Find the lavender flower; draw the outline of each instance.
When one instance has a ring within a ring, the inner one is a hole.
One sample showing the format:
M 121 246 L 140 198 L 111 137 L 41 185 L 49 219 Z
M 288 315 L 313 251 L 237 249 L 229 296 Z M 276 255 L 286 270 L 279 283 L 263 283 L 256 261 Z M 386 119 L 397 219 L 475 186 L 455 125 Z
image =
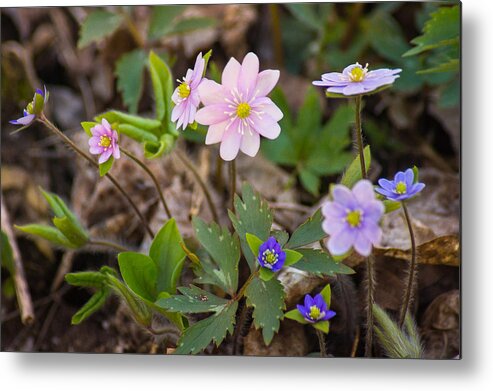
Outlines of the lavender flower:
M 196 59 L 194 69 L 188 69 L 186 75 L 182 81 L 178 80 L 180 84 L 175 90 L 172 96 L 172 101 L 176 104 L 172 111 L 171 122 L 177 122 L 176 126 L 178 130 L 181 126 L 185 130 L 188 125 L 194 123 L 197 109 L 200 103 L 198 88 L 202 81 L 205 65 L 205 61 L 202 57 L 202 53 L 199 53 Z
M 112 156 L 116 159 L 120 159 L 120 152 L 118 144 L 118 133 L 114 130 L 111 127 L 107 120 L 103 118 L 102 120 L 102 124 L 98 124 L 91 128 L 91 132 L 92 136 L 89 140 L 90 152 L 92 154 L 99 155 L 99 164 L 105 163 Z
M 352 190 L 342 185 L 336 185 L 333 190 L 333 201 L 326 202 L 322 207 L 322 213 L 325 218 L 322 224 L 322 228 L 330 237 L 328 241 L 328 248 L 331 254 L 336 255 L 343 255 L 353 247 L 360 255 L 369 256 L 371 252 L 372 246 L 377 244 L 381 241 L 382 231 L 378 224 L 384 212 L 384 206 L 382 202 L 375 198 L 375 194 L 371 182 L 367 180 L 361 180 L 355 184 Z
M 313 299 L 308 293 L 304 299 L 304 305 L 297 305 L 298 310 L 304 318 L 304 319 L 310 323 L 314 323 L 322 321 L 328 321 L 336 315 L 336 312 L 329 310 L 326 302 L 321 294 L 317 294 Z
M 260 148 L 260 135 L 270 139 L 276 139 L 281 131 L 278 121 L 282 119 L 283 113 L 267 96 L 276 85 L 280 74 L 279 70 L 265 70 L 259 73 L 259 58 L 253 53 L 248 53 L 241 64 L 233 58 L 228 62 L 222 74 L 222 85 L 210 80 L 204 80 L 199 89 L 200 98 L 205 107 L 201 108 L 197 113 L 196 120 L 200 124 L 209 126 L 205 141 L 207 145 L 221 143 L 220 150 L 220 155 L 223 160 L 228 161 L 234 160 L 240 150 L 249 156 L 254 157 Z
M 403 172 L 401 171 L 396 173 L 393 182 L 383 178 L 378 181 L 380 186 L 374 190 L 388 199 L 395 201 L 402 201 L 412 197 L 421 191 L 426 187 L 424 183 L 414 182 L 414 171 L 410 168 Z
M 280 270 L 283 266 L 285 262 L 286 258 L 286 253 L 282 250 L 281 246 L 274 237 L 270 237 L 267 241 L 260 245 L 257 260 L 261 267 L 271 270 L 272 272 L 276 272 Z
M 342 73 L 336 72 L 326 73 L 321 76 L 322 81 L 314 81 L 313 84 L 317 86 L 327 87 L 327 92 L 341 94 L 348 96 L 368 93 L 386 85 L 392 84 L 399 76 L 401 69 L 380 69 L 372 71 L 368 71 L 368 64 L 363 68 L 358 62 L 345 68 Z
M 16 120 L 8 121 L 12 124 L 17 125 L 27 126 L 31 124 L 36 117 L 42 113 L 44 106 L 47 102 L 49 97 L 49 93 L 47 91 L 45 85 L 44 91 L 40 89 L 36 89 L 33 99 L 23 111 L 23 116 Z

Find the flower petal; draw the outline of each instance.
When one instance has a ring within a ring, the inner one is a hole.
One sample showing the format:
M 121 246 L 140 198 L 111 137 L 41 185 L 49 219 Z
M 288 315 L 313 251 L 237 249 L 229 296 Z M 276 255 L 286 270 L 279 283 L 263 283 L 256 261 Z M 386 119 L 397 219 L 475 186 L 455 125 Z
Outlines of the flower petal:
M 378 245 L 381 241 L 382 235 L 382 231 L 381 229 L 375 221 L 370 221 L 372 220 L 365 219 L 363 224 L 362 225 L 360 233 L 363 233 L 366 238 L 374 245 Z
M 19 125 L 23 125 L 24 126 L 28 125 L 34 120 L 35 116 L 34 114 L 29 114 L 27 115 L 15 120 L 10 121 L 11 124 Z
M 201 100 L 204 105 L 210 105 L 222 103 L 225 103 L 225 95 L 223 87 L 219 84 L 212 80 L 204 79 L 198 88 L 199 95 Z
M 183 113 L 187 104 L 185 100 L 184 102 L 181 102 L 176 105 L 175 106 L 172 111 L 171 121 L 175 123 L 178 119 Z
M 238 88 L 238 79 L 240 72 L 241 68 L 241 64 L 235 59 L 231 58 L 224 68 L 222 75 L 222 85 L 230 89 Z
M 220 149 L 220 155 L 223 160 L 228 161 L 235 159 L 238 153 L 240 146 L 242 137 L 235 126 L 231 126 L 229 130 L 224 134 L 221 144 Z
M 281 129 L 278 123 L 273 118 L 268 115 L 264 115 L 260 117 L 256 115 L 252 115 L 248 118 L 252 120 L 254 129 L 263 136 L 271 140 L 275 139 L 280 135 Z
M 257 56 L 253 53 L 249 52 L 245 57 L 242 63 L 241 68 L 239 75 L 238 82 L 238 87 L 240 91 L 246 93 L 249 99 L 255 92 L 256 83 L 259 72 L 259 60 Z
M 410 168 L 409 168 L 404 172 L 406 181 L 405 182 L 408 188 L 412 186 L 414 181 L 414 173 L 412 169 Z
M 349 83 L 345 88 L 344 86 L 343 93 L 345 95 L 352 95 L 361 94 L 365 92 L 365 89 L 363 83 L 357 82 L 351 82 L 353 83 Z
M 227 113 L 229 110 L 228 106 L 224 104 L 212 104 L 214 105 L 209 105 L 202 108 L 196 113 L 195 120 L 199 123 L 203 125 L 210 125 L 225 121 L 229 118 Z
M 256 112 L 261 112 L 260 116 L 266 114 L 276 121 L 280 121 L 284 115 L 280 109 L 274 104 L 270 98 L 266 97 L 261 97 L 263 98 L 258 98 L 254 100 L 251 104 L 252 109 Z
M 111 151 L 113 150 L 109 148 L 101 154 L 99 158 L 99 164 L 105 163 L 111 156 L 113 151 Z
M 357 232 L 353 232 L 353 230 L 349 228 L 346 228 L 333 235 L 329 238 L 328 245 L 329 252 L 333 255 L 342 255 L 346 253 L 352 246 L 354 242 Z
M 370 241 L 362 232 L 358 232 L 354 241 L 354 248 L 360 255 L 365 256 L 369 256 L 371 252 L 372 246 Z
M 366 180 L 362 180 L 358 181 L 354 186 L 352 190 L 353 195 L 360 204 L 364 204 L 369 201 L 374 199 L 375 197 L 373 187 L 370 181 Z
M 250 157 L 254 157 L 258 153 L 260 146 L 260 136 L 257 132 L 253 131 L 245 132 L 242 138 L 240 146 L 241 151 Z
M 393 191 L 393 190 L 395 187 L 394 182 L 388 180 L 383 178 L 382 178 L 378 180 L 378 183 L 381 187 L 382 188 L 388 191 Z
M 221 141 L 224 135 L 227 124 L 228 125 L 229 121 L 225 121 L 215 124 L 209 126 L 206 137 L 205 144 L 209 145 L 217 143 Z
M 279 79 L 280 74 L 280 70 L 264 70 L 258 74 L 256 86 L 255 91 L 255 95 L 260 97 L 261 96 L 265 96 L 270 93 L 277 83 Z
M 333 198 L 335 202 L 341 204 L 344 208 L 353 209 L 357 207 L 357 202 L 353 194 L 346 186 L 342 185 L 335 185 L 332 192 Z

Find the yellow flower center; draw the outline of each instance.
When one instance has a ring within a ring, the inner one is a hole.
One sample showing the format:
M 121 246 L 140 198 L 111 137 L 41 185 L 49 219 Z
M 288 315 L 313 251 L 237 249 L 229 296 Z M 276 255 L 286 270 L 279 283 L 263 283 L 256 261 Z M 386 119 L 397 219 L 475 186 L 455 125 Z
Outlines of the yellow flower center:
M 237 107 L 237 116 L 241 119 L 243 119 L 249 116 L 251 109 L 250 105 L 247 103 L 240 103 Z
M 361 212 L 358 210 L 354 210 L 347 213 L 346 220 L 349 224 L 352 227 L 356 227 L 360 225 L 361 221 Z
M 34 107 L 32 102 L 28 104 L 26 108 L 26 110 L 29 114 L 33 114 L 34 112 Z
M 186 82 L 182 82 L 179 86 L 178 89 L 178 95 L 183 99 L 187 98 L 190 94 L 191 91 L 189 86 Z
M 111 144 L 111 138 L 105 135 L 104 136 L 100 136 L 99 146 L 106 148 L 108 148 Z
M 407 184 L 401 181 L 397 183 L 395 191 L 399 194 L 405 194 L 407 190 Z
M 309 314 L 312 319 L 315 320 L 319 319 L 321 312 L 319 308 L 315 305 L 310 307 L 310 312 Z
M 358 66 L 354 67 L 349 74 L 349 77 L 352 82 L 358 82 L 363 81 L 368 71 L 367 66 L 368 68 L 368 64 L 363 68 L 357 63 Z
M 263 256 L 264 262 L 268 263 L 269 264 L 273 264 L 277 262 L 277 258 L 278 258 L 277 254 L 273 251 L 269 250 L 265 250 Z

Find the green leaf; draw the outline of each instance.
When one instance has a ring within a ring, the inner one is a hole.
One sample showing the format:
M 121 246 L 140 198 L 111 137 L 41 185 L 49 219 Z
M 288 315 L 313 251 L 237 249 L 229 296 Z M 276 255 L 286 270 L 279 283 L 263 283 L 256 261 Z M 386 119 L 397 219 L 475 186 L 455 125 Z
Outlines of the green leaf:
M 415 72 L 419 75 L 434 73 L 459 72 L 460 68 L 460 60 L 458 59 L 449 59 L 448 61 L 440 64 L 434 67 L 429 68 Z
M 173 91 L 173 81 L 171 72 L 167 64 L 155 53 L 152 50 L 149 55 L 150 70 L 154 93 L 156 106 L 156 119 L 160 121 L 168 128 L 172 127 L 171 118 L 171 110 L 172 112 L 171 98 Z
M 326 334 L 328 334 L 329 330 L 329 321 L 325 320 L 326 321 L 320 321 L 312 324 L 313 327 L 321 331 Z
M 145 118 L 140 116 L 130 114 L 115 110 L 113 110 L 102 113 L 95 117 L 95 121 L 101 122 L 104 117 L 110 124 L 117 123 L 120 127 L 122 123 L 132 125 L 140 129 L 145 130 L 152 131 L 160 128 L 162 124 L 159 120 L 149 118 Z
M 328 254 L 320 250 L 312 249 L 298 249 L 297 251 L 303 255 L 302 259 L 292 266 L 297 269 L 312 273 L 320 276 L 321 275 L 333 276 L 335 274 L 353 274 L 354 272 L 352 269 L 342 263 L 336 261 Z
M 250 267 L 251 271 L 255 270 L 256 264 L 256 258 L 257 254 L 253 254 L 246 240 L 246 234 L 249 233 L 254 235 L 264 242 L 269 238 L 273 220 L 273 216 L 268 204 L 259 194 L 254 191 L 251 185 L 245 183 L 242 188 L 242 199 L 236 195 L 234 201 L 236 214 L 228 210 L 229 217 L 235 230 L 240 238 L 242 251 Z
M 78 48 L 83 48 L 92 42 L 96 42 L 101 40 L 105 37 L 110 35 L 117 30 L 123 21 L 123 16 L 121 15 L 101 10 L 97 10 L 90 13 L 83 22 L 80 28 L 80 34 L 78 44 Z
M 171 29 L 166 35 L 173 35 L 184 34 L 203 29 L 216 27 L 218 21 L 214 18 L 206 17 L 192 17 L 194 18 L 189 18 L 178 21 Z
M 102 177 L 106 175 L 110 170 L 111 169 L 114 162 L 114 158 L 112 155 L 106 162 L 99 164 L 99 171 L 100 177 Z
M 104 273 L 93 271 L 82 271 L 84 272 L 69 273 L 65 275 L 65 279 L 67 283 L 74 286 L 87 287 L 101 288 L 105 285 L 106 277 Z
M 381 201 L 383 202 L 385 208 L 385 212 L 383 213 L 388 213 L 392 212 L 401 208 L 401 203 L 398 201 L 386 200 Z
M 249 233 L 246 233 L 246 240 L 248 244 L 250 249 L 255 256 L 258 256 L 260 247 L 264 242 L 261 240 L 256 236 Z
M 320 208 L 310 218 L 296 229 L 287 243 L 285 247 L 292 248 L 298 248 L 318 241 L 326 237 L 327 235 L 322 228 L 322 222 L 323 218 Z
M 238 265 L 240 257 L 240 246 L 238 236 L 230 233 L 227 228 L 222 228 L 214 222 L 208 225 L 198 217 L 194 217 L 192 221 L 195 231 L 197 239 L 214 261 L 218 268 L 213 270 L 214 276 L 222 289 L 231 295 L 235 294 L 238 287 Z
M 271 270 L 268 269 L 264 267 L 260 267 L 259 270 L 259 277 L 264 281 L 270 281 L 275 275 L 275 273 Z
M 254 326 L 258 329 L 261 328 L 265 344 L 269 345 L 275 333 L 279 330 L 280 324 L 280 319 L 284 316 L 283 311 L 285 307 L 284 300 L 285 295 L 282 284 L 276 279 L 265 281 L 255 276 L 245 290 L 245 295 L 247 299 L 247 305 L 254 308 L 253 313 Z
M 176 286 L 181 274 L 186 255 L 180 244 L 183 240 L 177 226 L 176 221 L 172 218 L 159 230 L 152 242 L 149 252 L 149 256 L 154 262 L 157 268 L 157 288 L 158 292 L 165 291 L 171 294 L 176 293 Z
M 324 299 L 325 303 L 327 304 L 327 308 L 330 308 L 331 302 L 331 288 L 329 283 L 326 287 L 324 287 L 320 293 Z
M 230 335 L 233 333 L 238 303 L 235 301 L 223 309 L 223 310 L 205 319 L 198 322 L 186 329 L 179 341 L 175 354 L 196 354 L 203 350 L 213 341 L 217 347 L 224 339 L 229 331 Z
M 149 142 L 154 143 L 158 143 L 159 141 L 158 137 L 151 131 L 139 128 L 133 125 L 127 124 L 119 124 L 118 127 L 118 131 L 123 134 L 141 143 Z
M 285 252 L 286 256 L 285 262 L 284 266 L 290 266 L 296 263 L 302 258 L 302 254 L 296 251 L 287 249 L 282 250 Z
M 81 122 L 81 125 L 86 134 L 90 137 L 92 137 L 92 134 L 91 129 L 95 126 L 99 124 L 96 122 L 84 121 L 86 122 Z
M 436 11 L 430 14 L 430 18 L 425 24 L 422 35 L 410 41 L 417 46 L 406 52 L 403 56 L 410 56 L 443 46 L 459 44 L 458 39 L 460 32 L 460 10 L 459 5 L 451 7 L 441 7 Z
M 125 252 L 118 255 L 118 262 L 121 274 L 125 282 L 134 293 L 142 298 L 152 302 L 156 299 L 157 294 L 156 283 L 158 271 L 154 262 L 151 258 L 141 253 L 129 252 Z
M 301 324 L 307 324 L 308 322 L 299 311 L 298 309 L 294 309 L 284 314 L 284 318 L 294 320 Z
M 79 324 L 101 308 L 110 294 L 110 289 L 104 288 L 95 293 L 77 312 L 77 313 L 72 316 L 71 323 L 73 325 Z
M 138 108 L 138 104 L 143 90 L 143 72 L 146 61 L 146 54 L 142 49 L 137 49 L 122 55 L 118 60 L 116 64 L 115 74 L 117 78 L 117 88 L 122 94 L 123 101 L 131 113 L 135 114 Z
M 53 218 L 53 223 L 68 240 L 72 243 L 74 247 L 79 248 L 83 246 L 88 242 L 89 238 L 87 232 L 71 221 L 69 217 L 65 216 L 61 218 L 57 217 Z
M 72 243 L 56 228 L 49 226 L 42 225 L 38 224 L 28 224 L 30 225 L 18 226 L 14 226 L 18 229 L 25 233 L 33 235 L 38 236 L 51 242 L 56 245 L 64 247 L 74 249 L 78 247 Z
M 148 38 L 152 40 L 166 35 L 172 30 L 174 24 L 174 20 L 185 10 L 186 6 L 184 5 L 165 5 L 163 6 L 153 6 L 151 9 L 152 13 L 151 15 L 148 33 Z
M 419 171 L 418 167 L 414 165 L 412 168 L 413 174 L 413 182 L 414 184 L 418 182 L 419 180 Z
M 286 244 L 289 238 L 289 234 L 285 231 L 276 230 L 271 232 L 271 236 L 273 236 L 281 246 L 282 247 L 284 247 Z
M 169 298 L 160 299 L 156 301 L 156 305 L 172 312 L 189 313 L 195 313 L 218 312 L 222 311 L 229 302 L 228 300 L 219 297 L 211 293 L 201 289 L 191 284 L 190 288 L 182 287 L 179 288 L 181 295 L 175 295 Z
M 323 28 L 324 24 L 323 20 L 319 16 L 316 12 L 314 8 L 314 4 L 288 3 L 284 5 L 289 9 L 293 16 L 301 22 L 312 30 L 317 31 Z
M 317 197 L 319 196 L 320 180 L 319 176 L 311 171 L 307 169 L 302 169 L 299 174 L 300 180 L 304 188 L 314 196 Z
M 358 154 L 345 172 L 341 180 L 341 184 L 351 189 L 362 177 L 361 168 L 360 157 Z M 367 173 L 369 169 L 371 164 L 371 156 L 370 147 L 369 145 L 365 147 L 363 152 L 365 161 L 365 166 Z

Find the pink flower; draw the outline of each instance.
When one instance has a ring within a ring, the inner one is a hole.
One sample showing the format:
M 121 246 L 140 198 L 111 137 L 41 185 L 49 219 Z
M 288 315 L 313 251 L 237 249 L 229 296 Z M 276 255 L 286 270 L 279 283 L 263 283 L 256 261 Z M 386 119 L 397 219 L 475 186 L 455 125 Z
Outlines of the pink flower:
M 194 70 L 188 69 L 183 81 L 176 80 L 181 83 L 175 90 L 172 96 L 172 99 L 176 106 L 173 109 L 171 118 L 172 122 L 177 122 L 177 130 L 181 127 L 185 130 L 187 126 L 195 121 L 195 117 L 198 105 L 200 104 L 200 98 L 197 90 L 202 81 L 205 65 L 205 61 L 202 57 L 202 53 L 199 53 L 196 59 Z
M 116 159 L 120 159 L 120 152 L 118 144 L 118 133 L 114 130 L 111 127 L 107 120 L 103 118 L 102 120 L 102 124 L 98 124 L 91 128 L 92 137 L 89 139 L 90 153 L 92 154 L 99 155 L 99 164 L 105 163 L 112 156 Z
M 241 64 L 232 57 L 227 64 L 222 75 L 222 85 L 206 79 L 199 85 L 199 95 L 204 107 L 198 111 L 195 118 L 198 123 L 209 126 L 206 141 L 207 145 L 221 142 L 220 155 L 223 160 L 230 161 L 236 157 L 239 150 L 252 157 L 256 155 L 260 146 L 260 135 L 270 139 L 276 139 L 279 135 L 281 130 L 278 123 L 283 117 L 281 110 L 266 96 L 274 88 L 279 78 L 279 70 L 265 70 L 259 73 L 259 59 L 254 53 L 248 53 Z

